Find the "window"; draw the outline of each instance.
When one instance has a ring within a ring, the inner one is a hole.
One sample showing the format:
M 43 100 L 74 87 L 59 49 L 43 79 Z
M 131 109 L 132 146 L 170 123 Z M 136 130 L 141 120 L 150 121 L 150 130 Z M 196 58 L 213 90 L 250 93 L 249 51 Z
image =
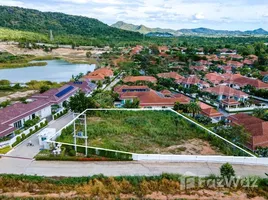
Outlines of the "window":
M 15 123 L 14 122 L 14 127 L 17 128 L 21 128 L 22 126 L 21 120 L 19 121 Z

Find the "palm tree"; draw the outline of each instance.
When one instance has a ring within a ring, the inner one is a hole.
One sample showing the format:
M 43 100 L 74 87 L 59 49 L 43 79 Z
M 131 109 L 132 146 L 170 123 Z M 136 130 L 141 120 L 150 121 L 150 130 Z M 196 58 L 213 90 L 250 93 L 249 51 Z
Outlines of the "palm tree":
M 195 118 L 195 115 L 199 113 L 201 110 L 200 106 L 199 106 L 198 102 L 192 102 L 188 105 L 188 109 L 190 113 L 192 113 L 193 118 Z

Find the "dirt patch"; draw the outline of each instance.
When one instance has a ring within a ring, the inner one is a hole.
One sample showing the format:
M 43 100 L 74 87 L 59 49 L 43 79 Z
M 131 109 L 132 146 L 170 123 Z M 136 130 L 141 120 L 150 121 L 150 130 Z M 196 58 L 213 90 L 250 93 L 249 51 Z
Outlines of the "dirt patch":
M 87 119 L 87 120 L 93 122 L 97 122 L 104 121 L 104 119 L 103 121 L 101 117 L 90 117 L 88 118 Z
M 6 95 L 8 96 L 0 97 L 0 103 L 4 101 L 16 99 L 20 98 L 27 97 L 38 92 L 37 90 L 28 90 L 30 91 L 20 92 L 16 92 L 12 94 Z
M 234 192 L 230 192 L 226 190 L 219 191 L 205 190 L 199 190 L 197 191 L 192 191 L 187 193 L 184 191 L 181 192 L 181 194 L 173 195 L 168 195 L 161 192 L 154 192 L 150 194 L 146 195 L 145 195 L 143 199 L 164 200 L 186 199 L 193 200 L 197 199 L 206 200 L 216 199 L 219 200 L 231 200 L 235 199 L 238 200 L 242 200 L 249 199 L 246 193 L 240 191 Z M 27 198 L 31 197 L 31 198 L 60 199 L 71 199 L 75 198 L 88 199 L 91 197 L 88 194 L 80 195 L 73 191 L 66 193 L 59 193 L 39 194 L 35 194 L 27 192 L 16 192 L 0 193 L 2 196 L 10 198 Z M 138 197 L 133 194 L 119 194 L 121 200 L 122 199 L 140 199 L 140 197 Z M 251 200 L 265 200 L 265 198 L 263 197 L 253 197 L 255 198 L 251 198 Z M 110 199 L 114 199 L 112 194 Z
M 168 147 L 161 152 L 162 153 L 174 154 L 189 155 L 221 155 L 216 149 L 212 148 L 210 144 L 206 141 L 199 139 L 193 139 L 186 141 L 180 145 L 176 145 Z

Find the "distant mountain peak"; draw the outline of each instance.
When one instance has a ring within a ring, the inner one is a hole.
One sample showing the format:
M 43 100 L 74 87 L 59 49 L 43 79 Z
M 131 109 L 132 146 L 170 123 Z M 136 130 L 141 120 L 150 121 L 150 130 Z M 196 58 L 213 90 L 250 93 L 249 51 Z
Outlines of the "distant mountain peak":
M 151 28 L 147 27 L 144 25 L 135 25 L 126 23 L 122 21 L 120 21 L 112 25 L 112 27 L 115 27 L 120 29 L 132 31 L 139 32 L 143 34 L 148 34 L 152 35 L 152 33 L 158 33 L 154 35 L 158 35 L 162 33 L 162 35 L 163 35 L 167 33 L 175 36 L 184 35 L 228 35 L 232 36 L 247 35 L 268 35 L 267 31 L 261 28 L 254 30 L 244 31 L 234 30 L 236 31 L 222 30 L 216 30 L 203 27 L 196 28 L 192 29 L 185 29 L 175 30 L 169 29 L 155 28 Z

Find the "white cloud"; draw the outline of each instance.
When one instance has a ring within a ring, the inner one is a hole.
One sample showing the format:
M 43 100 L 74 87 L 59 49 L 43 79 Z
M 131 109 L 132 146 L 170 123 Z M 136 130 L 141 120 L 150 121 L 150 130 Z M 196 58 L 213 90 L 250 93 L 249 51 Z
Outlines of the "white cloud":
M 0 5 L 13 6 L 22 6 L 25 4 L 23 2 L 14 0 L 0 0 Z
M 205 19 L 205 17 L 203 13 L 197 13 L 193 15 L 193 19 L 196 20 L 200 20 Z

